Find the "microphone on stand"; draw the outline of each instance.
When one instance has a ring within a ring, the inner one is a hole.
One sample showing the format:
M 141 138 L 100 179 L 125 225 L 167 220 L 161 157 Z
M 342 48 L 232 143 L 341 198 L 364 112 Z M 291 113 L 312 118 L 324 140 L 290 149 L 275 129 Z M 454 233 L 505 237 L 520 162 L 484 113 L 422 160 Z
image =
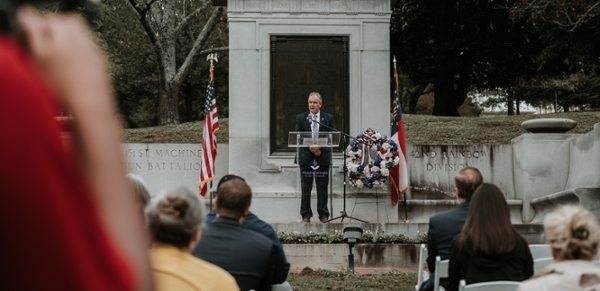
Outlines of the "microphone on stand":
M 311 118 L 312 116 L 312 114 L 309 114 L 306 119 L 310 122 L 308 123 L 311 124 L 313 123 L 313 119 Z

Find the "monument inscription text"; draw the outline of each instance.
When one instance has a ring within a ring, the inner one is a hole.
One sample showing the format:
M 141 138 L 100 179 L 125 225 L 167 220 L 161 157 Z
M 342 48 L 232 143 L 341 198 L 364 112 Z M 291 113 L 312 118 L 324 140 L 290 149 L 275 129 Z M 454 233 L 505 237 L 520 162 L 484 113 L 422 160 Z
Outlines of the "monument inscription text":
M 424 169 L 427 171 L 457 171 L 470 164 L 471 161 L 480 159 L 485 159 L 489 157 L 488 151 L 481 149 L 440 149 L 438 150 L 423 149 L 419 150 L 413 150 L 410 152 L 410 156 L 415 159 L 428 159 Z

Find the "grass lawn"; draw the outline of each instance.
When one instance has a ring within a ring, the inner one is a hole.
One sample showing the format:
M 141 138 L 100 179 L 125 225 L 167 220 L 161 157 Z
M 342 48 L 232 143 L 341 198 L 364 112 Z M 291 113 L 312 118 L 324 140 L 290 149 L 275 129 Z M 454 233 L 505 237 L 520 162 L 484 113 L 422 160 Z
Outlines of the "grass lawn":
M 510 140 L 526 132 L 520 125 L 523 121 L 535 118 L 567 118 L 575 120 L 578 124 L 570 133 L 586 133 L 592 130 L 594 124 L 600 122 L 600 111 L 585 111 L 579 112 L 560 113 L 537 115 L 495 116 L 473 117 L 440 117 L 428 115 L 418 115 L 404 114 L 406 140 L 408 144 L 423 145 L 497 144 L 509 144 Z M 182 124 L 124 130 L 124 139 L 130 143 L 201 143 L 203 121 Z M 219 118 L 220 129 L 217 133 L 217 139 L 219 143 L 228 143 L 229 122 L 228 118 Z M 389 132 L 389 128 L 383 129 L 374 129 L 383 132 Z M 354 132 L 350 135 L 357 135 L 361 132 Z
M 356 275 L 346 272 L 331 271 L 319 269 L 314 271 L 306 267 L 300 274 L 292 273 L 288 274 L 288 280 L 294 291 L 320 291 L 324 290 L 341 291 L 348 291 L 352 290 L 361 291 L 378 291 L 382 290 L 397 291 L 414 291 L 414 287 L 417 283 L 417 278 L 416 273 L 402 273 L 394 272 L 376 273 L 372 275 Z

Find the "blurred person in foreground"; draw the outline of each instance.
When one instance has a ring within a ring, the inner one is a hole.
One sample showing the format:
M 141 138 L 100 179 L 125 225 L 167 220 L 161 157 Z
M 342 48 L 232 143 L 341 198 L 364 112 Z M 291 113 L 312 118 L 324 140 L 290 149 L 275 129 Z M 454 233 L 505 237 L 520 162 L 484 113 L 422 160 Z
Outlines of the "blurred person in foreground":
M 566 291 L 575 290 L 600 290 L 600 266 L 592 262 L 597 257 L 600 240 L 600 232 L 597 219 L 588 211 L 580 207 L 568 205 L 562 207 L 547 215 L 544 221 L 544 230 L 547 241 L 551 248 L 554 263 L 547 267 L 539 273 L 534 275 L 530 280 L 524 281 L 517 289 L 521 291 L 532 290 L 562 290 Z
M 469 284 L 493 281 L 522 281 L 529 278 L 533 273 L 533 259 L 526 240 L 516 231 L 510 220 L 510 211 L 503 193 L 496 185 L 489 183 L 483 183 L 475 192 L 472 197 L 467 218 L 462 231 L 455 239 L 450 253 L 448 270 L 449 280 L 447 291 L 458 291 L 460 279 L 464 279 Z
M 191 252 L 200 240 L 204 215 L 202 208 L 204 207 L 198 195 L 183 187 L 168 192 L 156 198 L 145 211 L 150 231 L 154 241 L 153 245 L 150 251 L 150 256 L 154 273 L 156 288 L 159 291 L 175 290 L 179 291 L 194 290 L 201 290 L 206 291 L 211 290 L 220 291 L 239 290 L 235 279 L 224 270 L 212 264 L 192 256 Z
M 221 267 L 231 274 L 236 280 L 240 290 L 245 291 L 253 290 L 260 291 L 272 289 L 271 283 L 273 260 L 275 249 L 272 242 L 266 237 L 255 232 L 241 227 L 242 223 L 248 215 L 252 196 L 252 192 L 249 186 L 241 179 L 232 179 L 223 183 L 219 186 L 215 204 L 217 216 L 212 223 L 208 224 L 203 230 L 203 235 L 193 252 L 195 256 Z
M 135 195 L 139 204 L 142 214 L 144 211 L 145 207 L 147 207 L 151 200 L 151 196 L 147 188 L 146 184 L 141 176 L 132 173 L 128 173 L 127 176 L 129 180 L 133 187 Z
M 23 5 L 25 0 L 0 0 L 0 137 L 0 190 L 4 202 L 0 207 L 0 232 L 4 234 L 0 244 L 0 280 L 3 290 L 152 290 L 151 272 L 146 249 L 148 238 L 133 190 L 126 177 L 121 146 L 121 132 L 116 119 L 117 113 L 105 58 L 93 38 L 86 24 L 79 16 L 72 14 L 47 14 L 42 16 L 32 7 Z M 73 115 L 72 139 L 61 140 L 61 128 L 56 118 L 60 113 L 60 108 L 68 108 Z
M 436 256 L 440 256 L 441 260 L 448 259 L 454 237 L 461 232 L 467 217 L 471 198 L 476 189 L 483 183 L 483 178 L 479 170 L 473 167 L 468 166 L 459 170 L 455 177 L 455 191 L 459 206 L 454 209 L 432 216 L 429 221 L 429 225 L 427 241 L 427 250 L 428 252 L 427 263 L 431 276 L 420 287 L 419 291 L 430 291 L 434 289 L 435 267 L 435 262 Z M 448 278 L 442 278 L 439 285 L 445 288 L 448 286 Z
M 264 236 L 271 240 L 276 250 L 274 254 L 274 262 L 272 276 L 272 291 L 292 291 L 290 284 L 286 281 L 290 268 L 290 264 L 287 260 L 280 241 L 275 231 L 271 225 L 262 220 L 250 211 L 242 223 L 242 228 L 248 229 Z M 220 186 L 225 182 L 234 179 L 239 179 L 245 182 L 243 178 L 236 175 L 230 174 L 222 177 L 217 186 L 217 193 Z M 206 224 L 212 223 L 217 214 L 215 208 L 206 215 Z

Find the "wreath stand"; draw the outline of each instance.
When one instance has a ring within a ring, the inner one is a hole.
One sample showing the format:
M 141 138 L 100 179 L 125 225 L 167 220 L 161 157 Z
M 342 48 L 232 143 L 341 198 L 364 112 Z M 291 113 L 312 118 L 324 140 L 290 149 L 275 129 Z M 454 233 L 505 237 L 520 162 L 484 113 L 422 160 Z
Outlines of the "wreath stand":
M 386 201 L 379 201 L 378 192 L 378 187 L 386 188 L 384 184 L 389 176 L 389 171 L 398 164 L 397 151 L 397 146 L 393 140 L 388 140 L 386 136 L 382 136 L 380 133 L 369 128 L 362 134 L 358 136 L 350 144 L 351 150 L 345 149 L 350 152 L 350 157 L 345 153 L 345 163 L 347 159 L 351 159 L 349 169 L 345 166 L 349 173 L 350 183 L 359 189 L 366 187 L 371 189 L 375 187 L 375 202 L 371 201 L 358 202 L 359 195 L 357 194 L 352 212 L 353 213 L 357 204 L 376 204 L 377 222 L 379 225 L 379 204 Z M 387 212 L 387 208 L 385 207 L 386 217 L 389 224 L 389 216 Z M 378 152 L 375 156 L 371 157 L 372 152 Z M 387 173 L 384 173 L 384 168 Z
M 378 188 L 375 188 L 376 191 L 375 192 L 376 201 L 375 202 L 371 201 L 366 201 L 358 202 L 359 197 L 358 194 L 357 192 L 357 194 L 353 208 L 351 214 L 352 215 L 355 209 L 357 203 L 358 204 L 376 204 L 377 220 L 377 224 L 379 224 L 380 223 L 379 218 L 379 204 L 382 203 L 387 203 L 384 201 L 379 201 L 378 196 Z M 387 210 L 387 208 L 385 208 L 384 207 L 387 220 L 388 224 L 389 222 L 389 216 Z M 360 193 L 360 188 L 359 191 Z
M 343 222 L 344 218 L 347 218 L 356 220 L 364 223 L 368 223 L 367 221 L 355 218 L 351 216 L 348 216 L 346 210 L 346 200 L 347 170 L 346 162 L 347 144 L 347 138 L 355 139 L 353 137 L 347 134 L 340 132 L 342 134 L 343 138 L 343 173 L 344 177 L 343 188 L 343 210 L 339 212 L 342 214 L 339 216 L 326 221 L 326 222 L 330 222 L 334 220 L 341 219 L 340 221 Z M 328 126 L 322 125 L 326 127 Z M 336 129 L 331 129 L 334 130 Z

